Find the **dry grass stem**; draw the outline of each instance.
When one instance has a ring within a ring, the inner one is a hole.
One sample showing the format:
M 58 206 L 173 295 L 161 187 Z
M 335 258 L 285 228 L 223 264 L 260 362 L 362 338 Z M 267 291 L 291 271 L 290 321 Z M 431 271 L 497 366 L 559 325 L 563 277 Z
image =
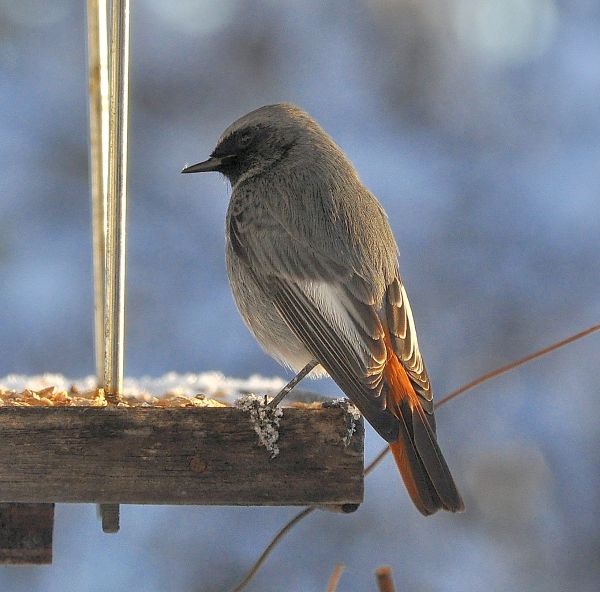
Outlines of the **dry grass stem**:
M 337 587 L 345 566 L 341 564 L 336 564 L 333 571 L 328 583 L 327 588 L 327 592 L 336 592 Z
M 395 592 L 395 587 L 393 579 L 391 567 L 387 566 L 380 566 L 375 572 L 377 582 L 379 590 L 379 592 Z

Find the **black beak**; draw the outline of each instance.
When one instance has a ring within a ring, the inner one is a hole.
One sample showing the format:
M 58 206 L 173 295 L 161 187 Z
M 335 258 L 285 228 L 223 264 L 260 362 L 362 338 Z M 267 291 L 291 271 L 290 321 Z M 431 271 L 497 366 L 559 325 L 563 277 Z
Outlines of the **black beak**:
M 187 167 L 182 170 L 181 173 L 194 173 L 203 172 L 218 171 L 223 164 L 227 157 L 222 158 L 220 157 L 212 157 L 207 160 Z

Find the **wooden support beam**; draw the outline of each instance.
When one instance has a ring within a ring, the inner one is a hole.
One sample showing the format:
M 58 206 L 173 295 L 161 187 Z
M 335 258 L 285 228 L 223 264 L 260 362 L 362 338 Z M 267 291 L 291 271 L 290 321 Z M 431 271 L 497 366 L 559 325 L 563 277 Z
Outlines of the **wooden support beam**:
M 129 503 L 144 504 L 261 505 L 340 505 L 361 503 L 363 495 L 363 421 L 356 422 L 356 431 L 346 446 L 348 413 L 338 408 L 308 409 L 285 408 L 279 429 L 279 454 L 273 459 L 259 443 L 248 413 L 236 408 L 1 407 L 0 412 L 0 435 L 5 453 L 0 456 L 0 502 L 83 502 L 107 504 Z
M 0 564 L 52 564 L 52 545 L 54 510 L 54 503 L 0 503 Z

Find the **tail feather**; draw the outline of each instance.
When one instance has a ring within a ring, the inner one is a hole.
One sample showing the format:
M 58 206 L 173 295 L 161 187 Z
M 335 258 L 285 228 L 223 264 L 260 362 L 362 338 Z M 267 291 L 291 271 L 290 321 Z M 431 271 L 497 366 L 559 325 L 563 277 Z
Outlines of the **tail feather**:
M 400 426 L 398 440 L 389 444 L 405 485 L 412 500 L 421 513 L 428 516 L 440 509 L 455 512 L 464 510 L 464 505 L 438 444 L 434 430 L 404 369 L 394 353 L 390 354 L 385 368 L 387 388 L 388 409 L 398 418 Z
M 391 450 L 409 495 L 415 505 L 420 512 L 426 516 L 434 513 L 439 509 L 440 505 L 439 499 L 434 488 L 431 487 L 429 479 L 405 424 L 400 429 L 400 434 L 397 441 L 389 444 Z
M 412 410 L 413 429 L 415 445 L 423 465 L 444 509 L 454 512 L 464 510 L 464 504 L 455 484 L 447 464 L 439 447 L 435 434 L 431 428 L 424 410 L 419 406 Z

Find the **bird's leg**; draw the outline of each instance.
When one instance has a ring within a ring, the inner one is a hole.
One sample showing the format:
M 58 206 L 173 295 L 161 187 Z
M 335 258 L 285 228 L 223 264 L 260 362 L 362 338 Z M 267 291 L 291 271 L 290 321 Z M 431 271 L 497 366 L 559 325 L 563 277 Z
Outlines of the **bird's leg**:
M 305 376 L 312 371 L 314 367 L 318 365 L 318 361 L 313 359 L 303 368 L 296 375 L 292 380 L 287 383 L 273 399 L 269 402 L 268 406 L 272 409 L 276 408 L 277 406 L 283 399 Z

